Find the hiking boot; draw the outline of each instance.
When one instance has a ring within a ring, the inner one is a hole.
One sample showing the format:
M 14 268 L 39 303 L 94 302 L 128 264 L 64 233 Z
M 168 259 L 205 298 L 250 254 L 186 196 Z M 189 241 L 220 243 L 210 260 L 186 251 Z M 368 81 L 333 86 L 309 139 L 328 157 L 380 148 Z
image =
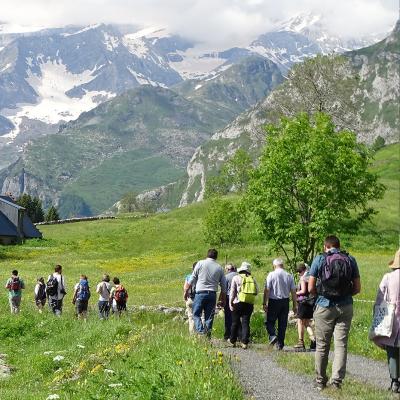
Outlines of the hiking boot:
M 298 342 L 294 347 L 294 349 L 299 351 L 304 350 L 305 350 L 305 348 L 304 341 L 301 339 L 300 338 Z
M 241 345 L 242 350 L 243 349 L 247 349 L 248 347 L 248 345 L 243 343 Z
M 392 393 L 400 393 L 400 382 L 397 380 L 392 380 L 391 385 L 389 389 Z
M 330 386 L 332 389 L 339 390 L 341 389 L 341 383 L 339 382 L 334 381 L 330 383 Z
M 310 349 L 311 351 L 315 351 L 316 349 L 316 341 L 314 340 L 315 341 L 311 341 L 310 345 Z
M 229 338 L 228 341 L 227 341 L 230 346 L 234 348 L 236 347 L 236 342 L 232 342 Z
M 313 383 L 314 388 L 318 390 L 318 391 L 322 391 L 322 390 L 326 389 L 326 384 L 318 381 L 314 381 L 314 385 Z
M 278 340 L 277 336 L 271 336 L 269 340 L 269 344 L 270 346 L 274 345 L 277 341 Z

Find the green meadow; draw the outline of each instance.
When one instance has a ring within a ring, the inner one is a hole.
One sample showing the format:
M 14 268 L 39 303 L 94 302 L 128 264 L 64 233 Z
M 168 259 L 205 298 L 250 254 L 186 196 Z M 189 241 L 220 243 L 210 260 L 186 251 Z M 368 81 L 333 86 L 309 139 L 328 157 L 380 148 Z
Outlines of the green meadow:
M 144 218 L 128 214 L 117 219 L 59 225 L 41 226 L 44 240 L 31 240 L 19 246 L 0 247 L 0 281 L 6 282 L 12 269 L 18 269 L 26 285 L 20 315 L 15 317 L 8 314 L 7 290 L 0 291 L 0 353 L 8 354 L 6 360 L 14 369 L 10 378 L 0 381 L 0 399 L 45 399 L 54 393 L 62 399 L 243 399 L 243 393 L 233 377 L 228 362 L 206 342 L 189 337 L 186 325 L 162 314 L 134 312 L 123 318 L 98 321 L 95 308 L 97 297 L 93 290 L 104 272 L 119 277 L 128 291 L 130 305 L 160 305 L 183 306 L 182 289 L 185 275 L 190 272 L 192 263 L 204 257 L 208 246 L 203 237 L 202 219 L 208 207 L 206 202 Z M 378 212 L 372 223 L 367 223 L 357 237 L 342 237 L 342 245 L 356 257 L 360 268 L 362 283 L 362 292 L 355 304 L 355 315 L 350 341 L 350 351 L 376 359 L 384 359 L 383 352 L 370 343 L 367 338 L 372 306 L 378 285 L 399 243 L 399 158 L 400 144 L 384 147 L 377 153 L 374 168 L 387 188 L 384 199 L 375 205 Z M 38 276 L 47 277 L 53 270 L 55 264 L 62 264 L 67 286 L 64 313 L 60 320 L 46 312 L 41 316 L 34 310 L 33 289 Z M 272 259 L 281 255 L 272 253 L 268 244 L 255 239 L 251 232 L 247 232 L 242 244 L 219 249 L 221 265 L 228 261 L 239 264 L 244 260 L 251 262 L 256 280 L 262 285 L 271 267 Z M 91 311 L 87 324 L 76 320 L 71 302 L 73 285 L 78 281 L 81 273 L 87 274 L 92 288 Z M 253 341 L 266 343 L 260 295 L 252 323 Z M 295 328 L 289 328 L 286 344 L 293 345 L 297 340 Z M 214 336 L 222 336 L 222 319 L 216 319 Z M 52 360 L 59 355 L 63 358 L 59 361 Z

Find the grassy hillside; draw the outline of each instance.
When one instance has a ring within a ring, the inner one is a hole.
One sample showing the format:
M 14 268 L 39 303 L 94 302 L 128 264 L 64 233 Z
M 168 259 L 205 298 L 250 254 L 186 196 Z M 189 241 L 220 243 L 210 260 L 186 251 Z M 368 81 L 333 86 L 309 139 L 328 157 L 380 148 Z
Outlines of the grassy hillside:
M 27 286 L 23 298 L 21 315 L 14 318 L 8 315 L 7 295 L 5 290 L 0 293 L 0 353 L 8 354 L 8 362 L 16 368 L 11 379 L 4 382 L 0 388 L 0 399 L 15 399 L 15 387 L 20 387 L 21 398 L 34 400 L 56 393 L 67 399 L 103 399 L 105 393 L 112 399 L 124 398 L 153 399 L 175 398 L 228 399 L 242 399 L 243 394 L 234 382 L 227 364 L 207 343 L 191 339 L 186 332 L 188 327 L 165 316 L 136 313 L 123 320 L 98 321 L 95 309 L 96 297 L 91 298 L 91 314 L 88 322 L 83 324 L 73 318 L 74 311 L 71 303 L 72 287 L 82 272 L 87 274 L 92 287 L 99 281 L 103 272 L 120 277 L 130 294 L 129 301 L 131 305 L 183 305 L 182 292 L 184 277 L 190 270 L 193 262 L 203 257 L 208 245 L 203 241 L 202 219 L 207 209 L 207 203 L 201 203 L 167 213 L 139 219 L 130 214 L 118 219 L 42 227 L 44 240 L 31 240 L 20 246 L 0 247 L 0 281 L 5 282 L 13 268 L 18 269 Z M 373 301 L 377 287 L 398 244 L 399 232 L 399 144 L 384 148 L 378 152 L 374 168 L 387 187 L 386 198 L 376 206 L 379 211 L 374 220 L 376 226 L 368 225 L 356 238 L 343 238 L 343 246 L 356 256 L 360 269 L 363 289 L 357 300 Z M 33 302 L 33 289 L 36 277 L 49 275 L 56 262 L 64 266 L 68 293 L 65 304 L 64 316 L 59 320 L 46 313 L 42 316 L 35 313 Z M 272 260 L 279 254 L 269 253 L 269 245 L 248 240 L 242 245 L 220 249 L 220 262 L 227 260 L 237 263 L 246 260 L 253 264 L 254 275 L 261 285 L 270 269 Z M 372 302 L 355 302 L 355 315 L 350 342 L 350 351 L 383 360 L 383 352 L 366 340 L 370 322 Z M 263 314 L 257 311 L 252 320 L 253 340 L 265 343 L 267 339 L 263 322 Z M 297 342 L 296 330 L 290 327 L 286 343 L 292 345 Z M 214 335 L 222 336 L 222 320 L 217 319 Z M 199 373 L 206 386 L 200 387 L 194 384 Z M 65 358 L 59 363 L 52 360 L 57 354 Z M 259 296 L 256 311 L 261 310 L 261 296 Z M 113 388 L 109 385 L 122 384 Z

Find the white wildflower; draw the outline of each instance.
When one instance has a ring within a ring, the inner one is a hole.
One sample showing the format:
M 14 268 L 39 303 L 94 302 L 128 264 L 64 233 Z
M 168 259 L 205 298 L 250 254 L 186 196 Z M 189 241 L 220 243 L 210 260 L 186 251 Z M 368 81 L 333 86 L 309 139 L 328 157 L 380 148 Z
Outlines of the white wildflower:
M 112 370 L 110 369 L 104 369 L 104 373 L 112 374 L 116 373 Z
M 42 354 L 46 355 L 49 355 L 55 353 L 52 351 L 47 351 Z
M 118 387 L 122 387 L 123 386 L 122 383 L 116 383 L 112 384 L 107 385 L 112 388 Z
M 52 361 L 58 362 L 64 360 L 65 357 L 60 355 L 58 355 L 52 359 L 54 360 Z
M 45 399 L 48 400 L 53 400 L 60 399 L 60 396 L 56 394 L 52 394 L 50 395 Z
M 84 349 L 86 347 L 84 345 L 78 344 L 77 347 L 81 349 Z

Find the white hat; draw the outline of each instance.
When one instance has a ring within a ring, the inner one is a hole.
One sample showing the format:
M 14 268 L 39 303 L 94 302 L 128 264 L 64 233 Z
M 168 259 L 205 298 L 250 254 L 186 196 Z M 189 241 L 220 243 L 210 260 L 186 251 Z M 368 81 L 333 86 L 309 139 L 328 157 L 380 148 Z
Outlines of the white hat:
M 238 269 L 237 272 L 239 273 L 245 271 L 250 273 L 251 271 L 251 264 L 248 264 L 250 263 L 244 261 Z
M 282 266 L 284 265 L 284 261 L 280 258 L 277 258 L 273 260 L 273 265 L 276 266 Z

